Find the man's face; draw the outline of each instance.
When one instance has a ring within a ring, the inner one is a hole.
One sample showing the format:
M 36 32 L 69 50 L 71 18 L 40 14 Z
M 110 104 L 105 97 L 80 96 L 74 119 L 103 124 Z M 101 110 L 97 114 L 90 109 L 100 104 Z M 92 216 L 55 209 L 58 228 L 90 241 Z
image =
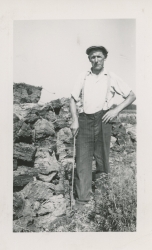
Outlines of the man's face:
M 103 68 L 104 64 L 104 61 L 105 57 L 102 52 L 103 51 L 97 50 L 93 50 L 89 55 L 89 59 L 92 65 L 92 69 L 96 70 L 100 70 L 99 71 Z

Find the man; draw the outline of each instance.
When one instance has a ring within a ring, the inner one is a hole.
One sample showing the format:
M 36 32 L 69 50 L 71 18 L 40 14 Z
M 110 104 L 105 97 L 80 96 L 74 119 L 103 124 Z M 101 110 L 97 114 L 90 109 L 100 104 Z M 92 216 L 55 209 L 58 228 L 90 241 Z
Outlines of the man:
M 76 204 L 81 207 L 89 201 L 92 187 L 92 159 L 95 158 L 96 162 L 96 178 L 99 178 L 102 173 L 109 173 L 109 154 L 110 148 L 111 128 L 112 126 L 111 121 L 126 107 L 132 103 L 136 99 L 135 95 L 128 85 L 127 85 L 117 76 L 111 72 L 109 73 L 104 67 L 104 62 L 107 58 L 108 52 L 104 46 L 92 46 L 87 49 L 86 53 L 92 66 L 90 70 L 80 75 L 80 76 L 71 94 L 70 107 L 73 123 L 72 121 L 71 129 L 74 137 L 77 135 L 76 148 L 76 186 L 77 196 Z M 115 93 L 121 95 L 125 100 L 115 108 L 111 109 Z M 77 116 L 77 109 L 79 113 Z

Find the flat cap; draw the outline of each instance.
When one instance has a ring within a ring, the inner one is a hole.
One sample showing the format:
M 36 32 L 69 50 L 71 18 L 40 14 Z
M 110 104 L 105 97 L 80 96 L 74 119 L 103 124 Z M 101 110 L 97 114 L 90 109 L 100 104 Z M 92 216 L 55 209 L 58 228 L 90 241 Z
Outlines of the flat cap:
M 108 53 L 108 52 L 106 48 L 102 46 L 92 46 L 88 48 L 87 47 L 86 54 L 89 55 L 92 50 L 100 49 L 106 57 Z

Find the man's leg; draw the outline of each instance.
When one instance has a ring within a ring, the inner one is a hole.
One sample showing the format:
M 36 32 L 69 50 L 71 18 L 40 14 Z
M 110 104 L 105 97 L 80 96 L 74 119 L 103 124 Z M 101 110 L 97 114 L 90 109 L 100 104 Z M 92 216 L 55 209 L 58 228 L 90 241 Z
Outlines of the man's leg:
M 107 174 L 110 172 L 109 163 L 110 142 L 111 138 L 111 132 L 112 124 L 108 123 L 106 124 L 102 122 L 102 118 L 105 113 L 105 111 L 102 111 L 100 115 L 96 117 L 95 130 L 95 142 L 94 155 L 96 162 L 96 177 L 98 178 L 102 173 L 106 173 Z
M 96 127 L 95 134 L 95 140 L 94 157 L 96 161 L 96 178 L 95 187 L 96 185 L 95 194 L 95 209 L 96 213 L 100 213 L 100 209 L 101 195 L 103 195 L 107 194 L 108 189 L 106 188 L 109 186 L 109 182 L 108 181 L 107 176 L 102 175 L 104 172 L 104 174 L 108 174 L 110 172 L 109 163 L 110 142 L 111 136 L 111 131 L 112 125 L 108 123 L 106 124 L 105 125 L 102 121 L 102 118 L 105 113 L 105 111 L 102 111 L 100 115 L 96 117 L 95 121 L 95 129 Z M 101 175 L 103 177 L 100 179 Z
M 77 202 L 84 203 L 88 202 L 90 198 L 90 193 L 92 189 L 92 163 L 94 144 L 94 135 L 93 130 L 94 132 L 94 127 L 93 125 L 94 121 L 91 116 L 87 115 L 83 113 L 79 115 L 79 131 L 76 144 L 76 185 L 77 195 L 78 197 Z

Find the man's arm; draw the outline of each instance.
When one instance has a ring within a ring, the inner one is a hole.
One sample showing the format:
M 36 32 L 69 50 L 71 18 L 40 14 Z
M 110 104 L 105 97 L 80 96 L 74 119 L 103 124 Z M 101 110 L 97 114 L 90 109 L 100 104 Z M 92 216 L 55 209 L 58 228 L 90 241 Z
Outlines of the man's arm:
M 71 128 L 73 136 L 76 136 L 77 132 L 78 132 L 79 126 L 77 112 L 76 105 L 75 101 L 73 97 L 71 97 L 70 102 L 70 109 L 72 117 L 72 121 Z
M 134 93 L 132 92 L 134 91 L 130 91 L 130 92 L 127 98 L 121 103 L 116 107 L 115 108 L 110 110 L 103 116 L 102 120 L 104 123 L 108 123 L 106 122 L 110 121 L 118 115 L 121 111 L 132 103 L 136 100 L 136 97 Z

